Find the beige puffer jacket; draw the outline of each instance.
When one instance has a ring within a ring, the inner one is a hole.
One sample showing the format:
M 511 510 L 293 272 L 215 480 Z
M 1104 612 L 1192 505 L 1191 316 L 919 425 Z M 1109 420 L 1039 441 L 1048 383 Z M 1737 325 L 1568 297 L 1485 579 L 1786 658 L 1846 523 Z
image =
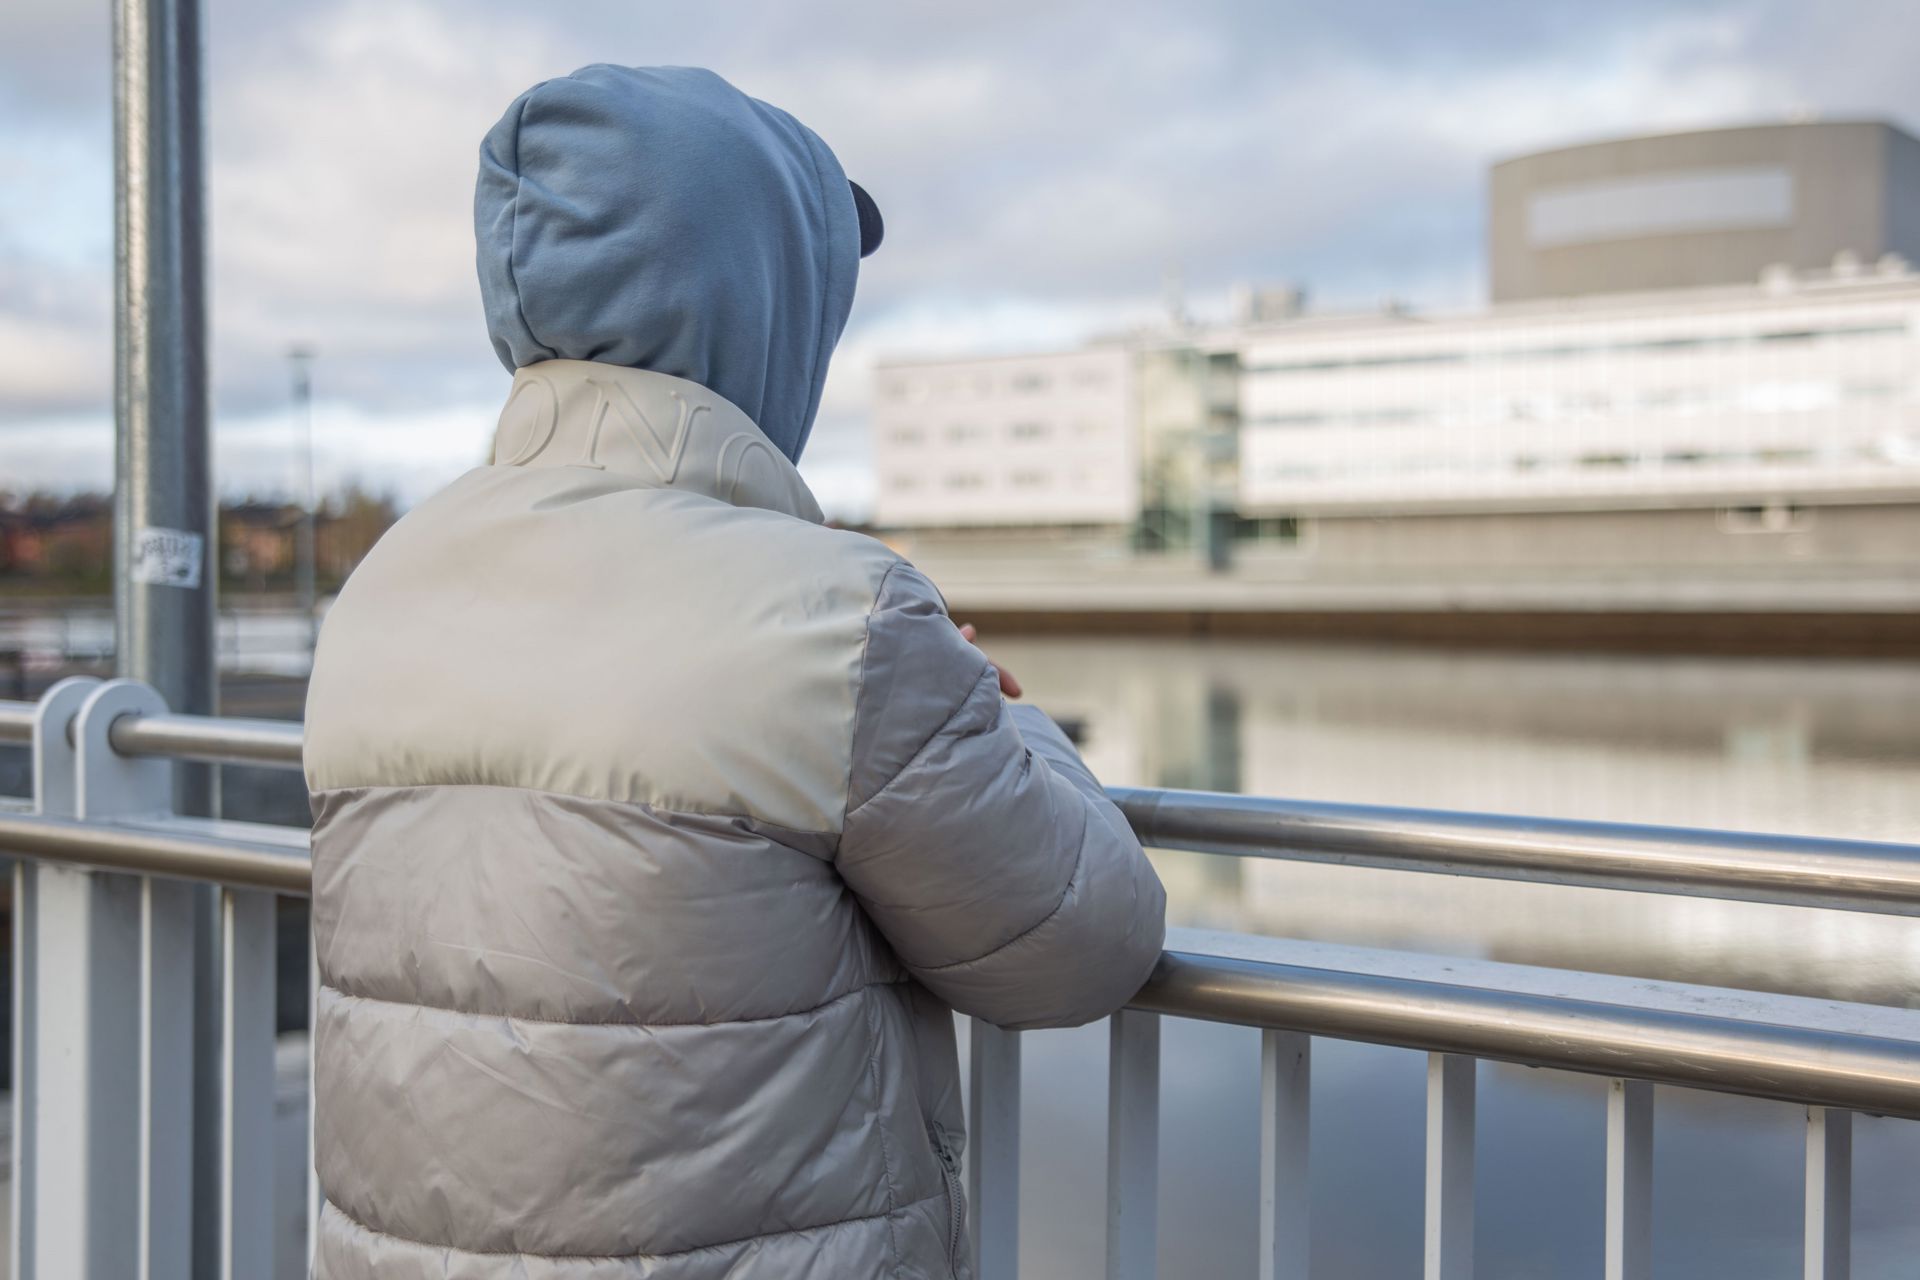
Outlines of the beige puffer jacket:
M 352 577 L 325 624 L 310 690 L 306 768 L 314 806 L 314 923 L 322 984 L 315 1034 L 320 1221 L 315 1274 L 330 1280 L 860 1280 L 968 1277 L 956 1171 L 962 1133 L 951 1009 L 1017 1028 L 1082 1023 L 1113 1012 L 1145 979 L 1162 945 L 1163 891 L 1124 821 L 1045 716 L 1004 702 L 984 655 L 961 639 L 929 582 L 876 540 L 828 528 L 796 471 L 738 409 L 694 383 L 611 365 L 557 360 L 520 370 L 496 437 L 494 457 L 403 518 Z

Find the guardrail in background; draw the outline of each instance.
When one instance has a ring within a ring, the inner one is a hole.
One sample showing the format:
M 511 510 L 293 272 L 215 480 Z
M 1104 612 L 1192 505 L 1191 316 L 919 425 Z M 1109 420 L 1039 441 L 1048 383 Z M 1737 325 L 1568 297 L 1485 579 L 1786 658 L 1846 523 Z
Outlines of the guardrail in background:
M 272 1121 L 273 893 L 305 895 L 311 881 L 304 831 L 172 816 L 168 758 L 298 767 L 298 724 L 171 715 L 143 684 L 65 680 L 37 704 L 0 703 L 0 740 L 34 743 L 35 812 L 0 813 L 0 853 L 15 855 L 15 1277 L 116 1274 L 186 1275 L 188 1128 L 192 1016 L 178 951 L 187 941 L 183 878 L 222 886 L 222 1275 L 268 1275 L 272 1215 L 266 1145 Z M 1153 977 L 1110 1027 L 1107 1275 L 1130 1280 L 1155 1273 L 1160 1015 L 1207 1019 L 1263 1029 L 1261 1275 L 1279 1280 L 1307 1276 L 1310 1042 L 1316 1034 L 1429 1052 L 1425 1275 L 1452 1280 L 1471 1275 L 1475 1065 L 1480 1057 L 1608 1076 L 1606 1250 L 1608 1277 L 1646 1277 L 1649 1264 L 1654 1082 L 1774 1099 L 1807 1107 L 1805 1275 L 1830 1280 L 1846 1275 L 1850 1234 L 1851 1113 L 1859 1110 L 1920 1120 L 1920 1014 L 1687 987 L 1662 1003 L 1644 981 L 1573 974 L 1559 989 L 1453 981 L 1428 957 L 1379 952 L 1368 970 L 1331 966 L 1312 944 L 1240 939 L 1256 956 L 1184 948 L 1179 931 Z M 1218 852 L 1920 915 L 1920 847 L 1321 804 L 1118 788 L 1111 792 L 1146 844 Z M 981 1280 L 1016 1274 L 1021 1033 L 970 1023 L 968 1187 Z M 103 1157 L 92 1144 L 39 1143 L 40 1134 L 115 1134 L 121 1159 Z M 48 1069 L 78 1052 L 86 1070 Z

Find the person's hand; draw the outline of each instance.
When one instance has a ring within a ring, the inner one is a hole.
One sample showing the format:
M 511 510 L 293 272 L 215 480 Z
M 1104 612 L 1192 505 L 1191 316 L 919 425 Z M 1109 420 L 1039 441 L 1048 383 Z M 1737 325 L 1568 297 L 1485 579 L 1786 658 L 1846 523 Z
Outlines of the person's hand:
M 1005 697 L 1017 699 L 1022 696 L 1023 690 L 1019 681 L 1009 671 L 995 663 L 995 667 L 1001 691 Z M 959 628 L 961 635 L 970 643 L 974 643 L 978 630 L 971 624 L 962 624 Z

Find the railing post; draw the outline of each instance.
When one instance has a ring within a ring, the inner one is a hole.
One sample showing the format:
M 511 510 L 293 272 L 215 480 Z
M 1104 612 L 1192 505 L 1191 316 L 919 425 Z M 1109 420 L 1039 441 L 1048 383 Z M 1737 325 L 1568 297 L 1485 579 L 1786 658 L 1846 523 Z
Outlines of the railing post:
M 1646 1280 L 1650 1273 L 1653 1122 L 1653 1087 L 1649 1082 L 1609 1079 L 1606 1132 L 1605 1231 L 1604 1272 L 1606 1280 Z
M 76 1008 L 84 991 L 53 991 L 54 1023 L 51 1035 L 41 1036 L 42 983 L 84 983 L 83 971 L 59 966 L 85 950 L 92 881 L 65 868 L 43 868 L 23 857 L 14 868 L 13 973 L 14 1025 L 13 1054 L 10 1276 L 17 1280 L 84 1274 L 85 1206 L 70 1198 L 85 1187 L 83 1134 L 73 1127 L 84 1096 L 72 1068 L 85 1054 L 83 1010 Z M 43 816 L 73 818 L 78 812 L 78 762 L 66 730 L 99 680 L 74 676 L 54 684 L 35 707 L 31 761 L 34 811 Z M 66 1139 L 44 1152 L 37 1138 L 44 1118 Z M 53 1231 L 41 1231 L 41 1205 L 49 1188 L 57 1198 L 47 1210 L 56 1219 Z M 53 1071 L 51 1089 L 41 1091 L 42 1071 Z M 50 909 L 42 909 L 43 891 L 57 899 Z M 42 938 L 43 918 L 57 936 Z
M 1157 1201 L 1161 1027 L 1158 1014 L 1123 1009 L 1110 1019 L 1109 1104 L 1107 1187 L 1106 1275 L 1109 1280 L 1152 1280 L 1157 1271 Z
M 134 947 L 131 970 L 123 979 L 134 1005 L 130 1044 L 123 1045 L 135 1067 L 133 1131 L 119 1135 L 126 1147 L 116 1158 L 138 1153 L 133 1163 L 137 1274 L 143 1280 L 184 1280 L 192 1273 L 194 997 L 194 927 L 192 887 L 176 881 L 146 877 L 102 876 L 130 890 Z M 133 680 L 113 680 L 93 690 L 73 723 L 78 759 L 78 817 L 87 821 L 161 817 L 172 813 L 174 794 L 173 766 L 163 759 L 121 757 L 108 741 L 111 725 L 123 716 L 166 714 L 167 704 L 153 688 Z
M 1806 1144 L 1804 1274 L 1807 1280 L 1846 1280 L 1850 1272 L 1852 1111 L 1812 1107 L 1806 1110 L 1807 1125 Z
M 1308 1280 L 1310 1273 L 1310 1122 L 1311 1038 L 1303 1033 L 1266 1030 L 1262 1037 L 1260 1280 Z
M 966 1160 L 967 1189 L 971 1207 L 969 1226 L 978 1280 L 1014 1280 L 1018 1270 L 1021 1050 L 1020 1034 L 976 1018 L 970 1022 L 969 1139 Z
M 1476 1080 L 1477 1059 L 1431 1052 L 1428 1067 L 1425 1184 L 1425 1280 L 1471 1280 L 1473 1264 Z

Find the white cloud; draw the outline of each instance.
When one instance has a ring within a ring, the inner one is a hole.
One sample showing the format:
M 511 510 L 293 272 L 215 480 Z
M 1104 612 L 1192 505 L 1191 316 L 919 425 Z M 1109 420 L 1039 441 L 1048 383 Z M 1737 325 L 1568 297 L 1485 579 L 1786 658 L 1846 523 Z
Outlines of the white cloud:
M 294 340 L 315 344 L 326 357 L 338 390 L 368 402 L 423 402 L 498 374 L 480 319 L 472 246 L 472 188 L 478 141 L 517 92 L 552 70 L 557 58 L 543 30 L 506 20 L 476 25 L 454 7 L 417 0 L 350 0 L 301 15 L 286 57 L 245 66 L 212 95 L 211 110 L 214 314 L 226 390 L 244 405 L 279 392 L 279 357 Z
M 318 399 L 313 414 L 315 484 L 322 495 L 352 485 L 376 492 L 392 492 L 408 503 L 419 500 L 460 474 L 484 462 L 499 414 L 498 398 L 426 409 L 371 410 L 349 403 Z M 303 438 L 289 409 L 278 409 L 221 421 L 215 432 L 215 463 L 223 491 L 265 494 L 297 494 L 301 478 Z

